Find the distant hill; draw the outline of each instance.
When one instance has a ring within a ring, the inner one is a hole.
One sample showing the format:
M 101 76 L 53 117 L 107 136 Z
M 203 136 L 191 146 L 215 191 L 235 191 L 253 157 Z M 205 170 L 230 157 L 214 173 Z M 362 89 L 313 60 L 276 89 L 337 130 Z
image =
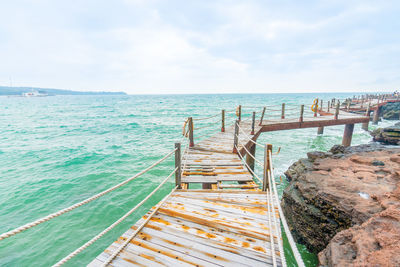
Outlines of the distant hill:
M 39 93 L 46 94 L 54 96 L 55 95 L 126 95 L 126 93 L 124 92 L 95 92 L 77 91 L 58 89 L 45 88 L 27 87 L 16 87 L 0 86 L 0 95 L 21 95 L 24 93 L 34 91 L 38 91 Z

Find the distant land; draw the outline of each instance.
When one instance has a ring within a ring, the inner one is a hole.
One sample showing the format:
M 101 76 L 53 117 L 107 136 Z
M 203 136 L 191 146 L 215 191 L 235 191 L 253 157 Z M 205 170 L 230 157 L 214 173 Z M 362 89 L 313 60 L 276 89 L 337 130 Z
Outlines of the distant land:
M 18 87 L 0 86 L 0 95 L 21 95 L 28 92 L 36 91 L 42 94 L 46 94 L 50 96 L 59 95 L 126 95 L 126 93 L 124 92 L 96 92 L 78 91 L 59 89 L 46 88 L 28 87 Z

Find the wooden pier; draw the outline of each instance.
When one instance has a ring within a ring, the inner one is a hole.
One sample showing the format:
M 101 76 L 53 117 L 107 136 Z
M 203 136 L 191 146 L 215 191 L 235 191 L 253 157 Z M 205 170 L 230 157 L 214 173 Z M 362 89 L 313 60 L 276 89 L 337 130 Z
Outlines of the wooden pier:
M 223 110 L 218 114 L 204 118 L 188 118 L 184 124 L 183 135 L 188 144 L 181 150 L 181 143 L 175 143 L 175 149 L 150 166 L 122 182 L 69 207 L 7 232 L 0 235 L 0 241 L 13 236 L 71 211 L 99 198 L 130 182 L 160 164 L 168 158 L 175 155 L 175 169 L 150 193 L 134 207 L 111 225 L 54 265 L 60 266 L 68 261 L 91 245 L 133 213 L 162 187 L 171 177 L 175 176 L 175 188 L 134 225 L 92 261 L 88 266 L 275 266 L 287 266 L 283 246 L 281 225 L 285 232 L 297 265 L 303 267 L 304 265 L 281 209 L 273 171 L 272 154 L 272 144 L 258 144 L 257 138 L 264 132 L 316 127 L 318 134 L 323 134 L 324 127 L 345 124 L 342 145 L 350 146 L 355 123 L 363 123 L 363 129 L 367 130 L 371 112 L 375 112 L 373 121 L 378 121 L 380 108 L 390 102 L 400 102 L 399 96 L 386 95 L 376 96 L 367 95 L 345 100 L 332 99 L 327 101 L 316 99 L 312 105 L 291 106 L 284 103 L 277 105 L 253 109 L 248 116 L 242 116 L 245 109 L 250 108 L 239 106 L 234 112 L 234 123 L 229 123 L 226 115 L 229 111 Z M 195 131 L 208 127 L 193 125 L 215 118 L 219 119 L 211 125 L 220 124 L 220 128 L 198 141 Z M 265 156 L 262 160 L 255 158 L 256 146 L 263 150 Z M 263 169 L 261 178 L 254 171 L 256 163 Z
M 183 152 L 182 165 L 181 190 L 176 190 L 162 201 L 146 215 L 94 260 L 89 266 L 101 266 L 115 251 L 125 241 L 142 225 L 144 225 L 109 264 L 113 266 L 143 265 L 150 266 L 179 266 L 183 265 L 206 266 L 285 266 L 279 214 L 276 197 L 271 195 L 269 191 L 258 190 L 259 185 L 255 183 L 253 176 L 237 153 L 233 153 L 234 127 L 226 127 L 225 132 L 220 132 L 188 148 Z M 195 183 L 202 183 L 204 190 L 188 190 L 189 186 Z M 247 145 L 250 141 L 244 135 L 240 135 L 238 143 Z M 244 150 L 243 146 L 239 145 L 239 150 Z M 244 130 L 250 132 L 244 125 Z M 262 128 L 257 126 L 258 131 Z M 143 224 L 147 218 L 147 223 Z
M 236 109 L 237 121 L 232 125 L 226 126 L 225 109 L 221 113 L 221 131 L 213 134 L 199 142 L 195 142 L 195 130 L 192 117 L 188 118 L 188 133 L 189 145 L 175 160 L 180 171 L 176 178 L 177 188 L 95 259 L 89 266 L 111 265 L 116 266 L 144 265 L 149 266 L 173 266 L 184 265 L 207 266 L 287 266 L 282 246 L 281 219 L 278 209 L 278 200 L 271 187 L 272 179 L 271 146 L 264 146 L 265 158 L 263 163 L 255 158 L 256 139 L 264 132 L 316 127 L 321 135 L 325 126 L 345 125 L 342 145 L 350 146 L 354 123 L 369 123 L 369 113 L 360 112 L 363 107 L 356 100 L 351 109 L 343 109 L 338 102 L 332 107 L 329 100 L 327 107 L 315 105 L 312 116 L 305 116 L 304 106 L 299 107 L 298 116 L 287 116 L 284 103 L 277 118 L 265 118 L 268 112 L 265 107 L 257 120 L 254 111 L 250 120 L 242 121 L 242 106 Z M 256 161 L 263 165 L 264 173 L 262 178 L 255 179 L 254 166 Z M 386 102 L 370 100 L 369 110 L 377 109 Z M 203 189 L 190 189 L 193 184 L 201 184 Z

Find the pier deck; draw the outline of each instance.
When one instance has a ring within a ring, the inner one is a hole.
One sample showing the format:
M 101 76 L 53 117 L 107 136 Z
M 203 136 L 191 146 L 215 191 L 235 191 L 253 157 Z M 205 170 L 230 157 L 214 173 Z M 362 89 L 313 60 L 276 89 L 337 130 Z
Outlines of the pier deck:
M 279 214 L 276 204 L 276 199 L 267 192 L 255 188 L 260 187 L 253 181 L 253 177 L 237 154 L 233 152 L 233 145 L 234 127 L 227 127 L 226 131 L 218 133 L 185 150 L 182 159 L 182 190 L 177 190 L 168 196 L 103 252 L 88 266 L 100 266 L 139 227 L 144 224 L 144 226 L 110 264 L 112 266 L 132 266 L 136 265 L 157 266 L 272 266 L 283 266 L 284 259 Z M 249 139 L 243 134 L 239 136 L 238 148 L 243 151 L 243 145 L 248 145 Z M 202 183 L 204 187 L 212 190 L 188 190 L 190 183 Z M 250 133 L 251 124 L 243 123 L 242 130 Z M 238 183 L 236 184 L 223 184 L 227 181 Z M 260 133 L 261 127 L 257 125 L 256 130 Z M 146 224 L 147 216 L 152 216 Z
M 219 132 L 187 148 L 182 154 L 182 167 L 181 190 L 176 190 L 162 201 L 95 259 L 89 266 L 100 266 L 125 242 L 129 242 L 110 263 L 111 266 L 132 266 L 136 265 L 155 266 L 179 266 L 183 265 L 208 266 L 275 266 L 286 266 L 282 245 L 281 224 L 276 201 L 269 190 L 261 191 L 243 158 L 251 149 L 261 132 L 367 122 L 368 117 L 342 111 L 337 118 L 331 113 L 320 111 L 317 117 L 291 118 L 270 120 L 264 119 L 261 125 L 256 122 L 252 133 L 252 121 L 240 121 L 239 126 L 237 147 L 238 153 L 234 153 L 233 145 L 235 126 L 226 127 L 225 132 Z M 204 187 L 200 190 L 190 189 L 192 184 L 200 184 Z
M 273 254 L 276 259 L 277 266 L 282 266 L 280 250 L 277 237 L 281 239 L 280 224 L 276 223 L 279 219 L 278 211 L 269 207 L 266 193 L 261 191 L 233 190 L 179 190 L 168 196 L 163 204 L 152 209 L 158 209 L 148 222 L 110 264 L 112 266 L 263 266 L 273 266 Z M 106 259 L 137 229 L 150 214 L 147 214 L 93 261 L 89 266 L 101 266 Z M 271 235 L 273 235 L 273 242 L 271 242 Z

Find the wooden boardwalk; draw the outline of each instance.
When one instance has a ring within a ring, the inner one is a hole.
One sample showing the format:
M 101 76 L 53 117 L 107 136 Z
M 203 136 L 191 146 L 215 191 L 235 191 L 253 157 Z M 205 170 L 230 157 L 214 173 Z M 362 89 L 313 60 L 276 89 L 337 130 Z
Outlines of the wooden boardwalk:
M 140 232 L 136 235 L 115 259 L 111 262 L 110 266 L 273 266 L 272 254 L 275 255 L 277 266 L 282 266 L 281 250 L 276 237 L 281 238 L 280 224 L 274 224 L 273 220 L 279 221 L 278 211 L 268 207 L 266 193 L 261 191 L 250 192 L 242 190 L 179 190 L 170 195 Z M 149 214 L 147 214 L 93 261 L 89 266 L 101 266 L 106 259 L 142 224 Z M 275 237 L 271 243 L 271 233 Z
M 233 153 L 233 145 L 234 127 L 228 127 L 225 132 L 218 133 L 206 139 L 185 151 L 183 155 L 182 190 L 177 190 L 167 197 L 162 204 L 152 208 L 155 212 L 145 225 L 111 263 L 111 266 L 252 266 L 285 266 L 284 259 L 279 215 L 275 200 L 268 192 L 261 191 L 243 162 L 237 154 Z M 148 213 L 92 262 L 89 266 L 101 266 L 106 259 L 145 221 L 151 212 Z M 250 142 L 243 133 L 239 139 L 239 149 L 243 151 L 243 146 Z M 192 183 L 201 183 L 205 189 L 199 190 L 187 190 Z M 243 131 L 251 132 L 247 123 L 243 123 Z M 261 126 L 257 126 L 257 132 L 261 131 Z M 229 180 L 230 184 L 223 184 Z
M 202 183 L 204 189 L 238 188 L 257 188 L 258 186 L 253 181 L 253 177 L 237 153 L 233 153 L 234 126 L 226 128 L 225 132 L 220 132 L 202 141 L 185 151 L 182 159 L 183 169 L 182 178 L 183 188 L 187 189 L 190 183 Z M 249 133 L 249 136 L 239 132 L 239 137 L 238 146 L 243 156 L 244 154 L 243 146 L 250 146 L 249 138 L 251 130 L 251 123 L 241 122 L 241 128 L 245 133 Z M 260 133 L 261 127 L 256 126 L 257 135 L 250 135 L 255 141 Z M 239 182 L 237 185 L 224 183 L 233 181 Z
M 249 169 L 253 167 L 255 163 L 241 157 L 254 152 L 252 148 L 261 133 L 270 131 L 360 123 L 369 121 L 368 117 L 341 111 L 338 117 L 333 113 L 321 110 L 316 117 L 265 119 L 260 123 L 254 123 L 254 134 L 250 134 L 252 130 L 252 121 L 243 121 L 239 122 L 237 149 L 239 153 L 234 153 L 234 126 L 226 127 L 224 132 L 219 132 L 187 148 L 182 155 L 182 165 L 181 190 L 176 190 L 162 201 L 95 259 L 89 266 L 100 266 L 134 233 L 133 237 L 111 262 L 111 266 L 230 266 L 286 266 L 282 245 L 281 224 L 276 202 L 269 190 L 261 191 Z M 195 184 L 201 184 L 203 189 L 191 189 Z
M 252 120 L 239 122 L 236 126 L 225 127 L 224 110 L 222 114 L 222 127 L 225 131 L 216 133 L 198 143 L 194 143 L 193 122 L 192 118 L 188 119 L 191 124 L 189 137 L 191 145 L 183 152 L 178 166 L 181 166 L 180 183 L 181 189 L 175 190 L 154 207 L 134 225 L 89 264 L 89 266 L 101 266 L 105 265 L 118 266 L 286 266 L 282 243 L 281 219 L 285 228 L 289 232 L 285 220 L 279 216 L 278 198 L 275 190 L 271 190 L 272 172 L 272 161 L 264 159 L 263 181 L 253 173 L 255 161 L 261 162 L 255 159 L 256 140 L 262 132 L 318 127 L 318 133 L 322 133 L 325 126 L 344 125 L 343 145 L 350 145 L 354 124 L 358 123 L 369 124 L 369 114 L 354 114 L 355 110 L 360 110 L 365 106 L 353 100 L 352 109 L 343 110 L 339 106 L 326 108 L 320 107 L 310 115 L 304 116 L 304 105 L 302 106 L 298 117 L 294 116 L 285 118 L 282 104 L 282 116 L 272 119 L 264 117 L 265 107 L 260 121 L 255 122 L 255 112 Z M 373 108 L 378 109 L 381 104 L 376 100 L 369 100 Z M 203 189 L 193 189 L 196 184 L 201 184 Z M 236 134 L 238 136 L 235 148 L 234 141 Z M 294 241 L 290 235 L 292 250 Z M 267 186 L 260 190 L 260 184 Z M 240 118 L 241 107 L 240 106 L 238 118 Z M 260 182 L 256 183 L 255 176 Z M 267 168 L 265 164 L 271 164 Z

